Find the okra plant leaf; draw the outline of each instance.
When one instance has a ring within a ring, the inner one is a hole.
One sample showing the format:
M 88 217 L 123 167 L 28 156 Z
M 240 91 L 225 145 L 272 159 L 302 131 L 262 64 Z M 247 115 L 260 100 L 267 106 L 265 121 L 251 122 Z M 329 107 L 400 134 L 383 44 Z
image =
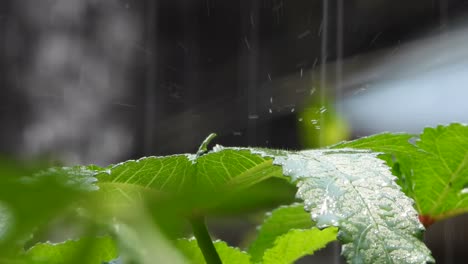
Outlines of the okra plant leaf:
M 222 263 L 227 264 L 250 264 L 250 255 L 245 252 L 241 251 L 240 249 L 228 246 L 225 242 L 217 240 L 219 241 L 214 241 L 214 245 L 221 259 Z M 204 264 L 206 263 L 201 251 L 198 246 L 196 239 L 180 239 L 176 241 L 176 245 L 185 255 L 191 262 L 193 264 Z
M 322 228 L 333 226 L 340 228 L 338 238 L 343 244 L 342 253 L 349 262 L 356 263 L 421 263 L 433 261 L 430 252 L 420 240 L 420 236 L 424 229 L 418 220 L 417 213 L 412 207 L 413 201 L 406 196 L 395 182 L 395 178 L 381 159 L 376 158 L 377 154 L 364 150 L 340 149 L 338 150 L 311 150 L 295 152 L 284 152 L 274 157 L 274 164 L 282 166 L 284 174 L 290 176 L 294 182 L 298 182 L 298 197 L 304 200 L 306 210 L 310 211 L 312 219 L 317 223 L 317 227 Z M 267 152 L 260 150 L 253 151 L 266 156 L 272 156 L 271 152 Z
M 258 229 L 258 233 L 256 238 L 249 246 L 248 252 L 252 257 L 252 261 L 256 263 L 261 261 L 266 250 L 273 247 L 276 239 L 285 234 L 292 229 L 311 229 L 314 225 L 310 218 L 310 214 L 304 210 L 304 204 L 295 204 L 293 205 L 280 207 L 267 214 L 266 218 L 262 224 Z
M 265 251 L 262 262 L 261 263 L 275 264 L 292 263 L 307 255 L 312 255 L 315 251 L 323 248 L 330 242 L 336 240 L 336 235 L 339 230 L 335 227 L 330 227 L 320 230 L 315 227 L 311 229 L 291 229 L 285 234 L 276 239 L 273 247 Z
M 334 149 L 342 148 L 366 149 L 378 152 L 380 153 L 379 158 L 386 161 L 387 165 L 392 168 L 392 174 L 398 177 L 397 183 L 402 187 L 403 192 L 413 199 L 414 197 L 414 185 L 412 181 L 412 161 L 421 157 L 425 153 L 409 142 L 413 139 L 416 139 L 414 135 L 403 133 L 383 133 L 381 134 L 373 135 L 368 137 L 364 137 L 353 141 L 342 142 L 330 147 Z
M 453 124 L 449 126 L 439 126 L 435 128 L 426 128 L 416 143 L 417 147 L 427 153 L 422 158 L 414 160 L 412 164 L 414 188 L 415 199 L 419 207 L 421 214 L 430 216 L 435 219 L 443 219 L 455 215 L 468 212 L 468 126 L 457 124 Z
M 132 184 L 167 192 L 172 193 L 181 193 L 200 188 L 209 191 L 213 191 L 222 188 L 232 187 L 243 189 L 251 186 L 274 175 L 280 175 L 280 170 L 272 165 L 272 160 L 269 158 L 263 158 L 252 154 L 246 150 L 237 151 L 230 149 L 207 153 L 199 157 L 190 154 L 161 157 L 147 157 L 136 160 L 127 161 L 110 167 L 97 175 L 99 182 L 110 182 L 117 183 Z
M 418 212 L 426 218 L 434 220 L 441 220 L 456 215 L 468 212 L 468 126 L 460 124 L 451 124 L 447 126 L 439 126 L 435 128 L 426 128 L 419 137 L 402 134 L 391 134 L 387 133 L 338 144 L 332 147 L 337 148 L 346 147 L 368 149 L 383 153 L 380 157 L 384 159 L 397 170 L 398 182 L 406 193 L 415 200 Z M 415 137 L 414 144 L 408 141 Z
M 59 264 L 66 263 L 95 264 L 101 264 L 104 262 L 114 260 L 117 256 L 117 248 L 115 243 L 110 237 L 104 236 L 106 237 L 87 238 L 83 238 L 79 240 L 70 240 L 60 243 L 40 243 L 35 245 L 26 252 L 26 256 L 30 262 L 35 263 Z
M 270 178 L 275 177 L 284 178 L 279 167 L 272 165 L 272 159 L 253 154 L 248 150 L 224 149 L 219 147 L 213 151 L 206 152 L 202 150 L 197 154 L 186 154 L 161 157 L 145 157 L 138 160 L 132 160 L 95 170 L 99 185 L 112 185 L 117 188 L 127 185 L 134 186 L 155 192 L 188 198 L 190 199 L 183 199 L 186 207 L 204 211 L 215 208 L 227 200 L 236 198 L 231 194 L 238 193 Z
M 310 214 L 304 210 L 304 204 L 296 204 L 288 206 L 283 206 L 267 214 L 267 217 L 259 229 L 257 237 L 250 246 L 248 251 L 252 257 L 252 262 L 257 263 L 292 263 L 296 260 L 306 255 L 311 255 L 314 251 L 324 247 L 330 242 L 336 239 L 337 229 L 332 227 L 321 231 L 314 227 L 314 223 L 311 220 Z
M 384 154 L 402 154 L 413 155 L 417 149 L 414 145 L 410 143 L 410 140 L 416 136 L 404 133 L 389 133 L 385 132 L 387 133 L 383 133 L 357 139 L 357 140 L 341 142 L 330 147 L 334 149 L 343 148 L 369 149 Z

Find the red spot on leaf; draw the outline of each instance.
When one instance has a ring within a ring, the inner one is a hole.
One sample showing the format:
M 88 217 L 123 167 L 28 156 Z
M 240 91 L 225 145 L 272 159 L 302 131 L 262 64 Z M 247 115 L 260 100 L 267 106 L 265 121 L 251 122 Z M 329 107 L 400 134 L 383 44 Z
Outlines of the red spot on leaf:
M 432 225 L 435 221 L 435 219 L 430 216 L 426 215 L 419 215 L 419 219 L 421 223 L 426 227 L 424 228 L 427 228 Z

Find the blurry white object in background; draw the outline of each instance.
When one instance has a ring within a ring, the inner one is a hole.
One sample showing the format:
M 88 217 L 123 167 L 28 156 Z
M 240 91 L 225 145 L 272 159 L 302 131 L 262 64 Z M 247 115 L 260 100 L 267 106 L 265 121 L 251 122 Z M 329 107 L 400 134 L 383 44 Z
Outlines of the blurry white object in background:
M 356 91 L 347 95 L 338 107 L 349 121 L 355 131 L 369 134 L 387 131 L 395 132 L 399 131 L 417 133 L 427 126 L 433 126 L 455 122 L 468 123 L 468 57 L 468 26 L 464 26 L 405 44 L 388 51 L 380 52 L 372 58 L 373 63 L 368 64 L 366 68 L 349 75 L 343 82 L 345 89 L 351 87 Z
M 112 104 L 132 94 L 129 90 L 131 77 L 128 72 L 134 56 L 132 47 L 140 38 L 139 27 L 135 16 L 121 1 L 69 0 L 51 1 L 19 0 L 14 2 L 17 16 L 17 30 L 10 33 L 10 42 L 29 31 L 31 42 L 23 46 L 30 50 L 25 57 L 27 66 L 19 74 L 22 80 L 17 84 L 28 101 L 33 116 L 24 129 L 23 144 L 21 150 L 23 155 L 51 154 L 65 162 L 74 163 L 107 163 L 125 155 L 131 146 L 132 136 L 127 123 L 112 112 Z M 14 50 L 15 45 L 21 46 L 21 43 L 10 43 Z M 15 53 L 23 53 L 20 47 Z

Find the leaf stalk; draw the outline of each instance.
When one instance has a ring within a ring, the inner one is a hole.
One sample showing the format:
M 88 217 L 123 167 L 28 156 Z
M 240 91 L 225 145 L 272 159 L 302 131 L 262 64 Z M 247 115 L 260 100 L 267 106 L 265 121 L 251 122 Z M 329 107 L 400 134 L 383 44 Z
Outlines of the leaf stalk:
M 191 217 L 190 221 L 194 235 L 197 241 L 198 245 L 201 250 L 205 260 L 207 264 L 222 264 L 221 260 L 215 248 L 205 223 L 205 218 L 202 216 L 196 216 L 192 218 Z

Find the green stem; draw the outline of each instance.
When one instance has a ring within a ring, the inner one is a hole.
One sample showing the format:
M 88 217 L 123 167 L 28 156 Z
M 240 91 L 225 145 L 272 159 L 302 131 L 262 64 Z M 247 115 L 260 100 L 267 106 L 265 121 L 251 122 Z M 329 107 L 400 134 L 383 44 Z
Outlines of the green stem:
M 221 260 L 212 242 L 211 238 L 209 234 L 206 226 L 204 217 L 194 217 L 190 219 L 190 220 L 195 238 L 196 238 L 198 245 L 201 250 L 207 264 L 222 264 Z
M 196 155 L 199 157 L 204 154 L 208 151 L 208 146 L 211 141 L 217 136 L 215 133 L 211 133 L 202 143 L 199 148 Z

